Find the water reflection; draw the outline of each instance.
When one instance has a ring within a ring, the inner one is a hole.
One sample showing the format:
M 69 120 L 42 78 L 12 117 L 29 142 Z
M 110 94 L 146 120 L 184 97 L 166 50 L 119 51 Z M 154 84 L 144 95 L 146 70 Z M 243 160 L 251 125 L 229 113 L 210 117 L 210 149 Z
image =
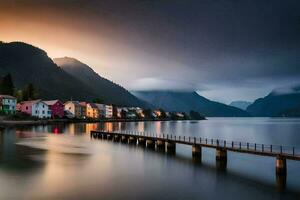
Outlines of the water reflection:
M 7 199 L 146 199 L 232 199 L 233 193 L 237 198 L 250 199 L 272 199 L 276 198 L 293 199 L 299 198 L 300 179 L 298 162 L 288 162 L 288 177 L 275 177 L 274 164 L 274 159 L 256 156 L 247 156 L 235 153 L 229 153 L 227 163 L 216 162 L 214 150 L 202 148 L 202 156 L 199 160 L 192 156 L 191 148 L 183 145 L 176 145 L 176 152 L 165 153 L 165 149 L 157 149 L 134 145 L 130 145 L 119 142 L 90 138 L 89 130 L 102 129 L 113 131 L 126 130 L 155 132 L 159 134 L 168 133 L 180 135 L 215 138 L 220 137 L 224 139 L 246 140 L 254 138 L 259 142 L 272 141 L 281 142 L 292 145 L 300 141 L 298 133 L 300 126 L 300 121 L 281 121 L 269 119 L 253 119 L 253 121 L 221 119 L 213 119 L 203 122 L 142 122 L 124 123 L 58 124 L 46 126 L 24 127 L 6 129 L 0 133 L 0 199 Z

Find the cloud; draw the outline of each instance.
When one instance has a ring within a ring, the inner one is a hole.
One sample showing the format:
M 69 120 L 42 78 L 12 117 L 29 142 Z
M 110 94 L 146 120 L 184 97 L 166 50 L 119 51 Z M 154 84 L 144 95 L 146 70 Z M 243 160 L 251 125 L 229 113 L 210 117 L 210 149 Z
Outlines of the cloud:
M 205 87 L 201 86 L 198 86 L 197 84 L 190 82 L 179 80 L 172 79 L 168 79 L 153 77 L 145 77 L 147 78 L 136 79 L 138 80 L 132 81 L 129 85 L 129 89 L 133 91 L 148 90 L 171 90 L 188 91 L 205 90 Z

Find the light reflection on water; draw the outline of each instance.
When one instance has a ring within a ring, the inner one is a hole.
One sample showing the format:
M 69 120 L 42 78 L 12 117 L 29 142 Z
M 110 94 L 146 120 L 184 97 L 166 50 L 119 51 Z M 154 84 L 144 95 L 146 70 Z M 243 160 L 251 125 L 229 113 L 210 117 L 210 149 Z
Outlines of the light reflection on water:
M 214 199 L 218 198 L 227 199 L 298 199 L 300 195 L 300 162 L 294 161 L 288 161 L 287 191 L 278 192 L 278 184 L 276 183 L 274 158 L 264 157 L 234 153 L 229 153 L 228 157 L 227 170 L 221 172 L 216 166 L 214 149 L 203 149 L 202 164 L 194 162 L 191 155 L 191 146 L 177 145 L 176 155 L 171 155 L 137 146 L 102 140 L 91 140 L 89 132 L 96 129 L 117 130 L 129 130 L 143 132 L 150 132 L 212 138 L 272 144 L 279 144 L 295 146 L 300 146 L 300 120 L 296 119 L 238 118 L 214 118 L 206 121 L 194 122 L 190 121 L 174 122 L 146 122 L 81 124 L 53 125 L 5 129 L 0 135 L 0 199 L 141 199 Z

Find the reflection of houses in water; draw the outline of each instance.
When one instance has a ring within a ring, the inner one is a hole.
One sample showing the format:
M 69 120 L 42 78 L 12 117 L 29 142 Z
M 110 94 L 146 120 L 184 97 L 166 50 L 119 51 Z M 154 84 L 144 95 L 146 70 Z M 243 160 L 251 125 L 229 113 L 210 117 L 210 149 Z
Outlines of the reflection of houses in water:
M 143 122 L 138 122 L 137 127 L 138 132 L 145 132 L 145 123 Z
M 161 126 L 161 122 L 155 122 L 155 132 L 157 135 L 161 135 L 161 128 L 162 130 Z
M 33 126 L 31 130 L 29 131 L 36 132 L 49 132 L 48 127 L 48 125 L 42 125 L 38 126 Z
M 99 130 L 99 124 L 97 123 L 87 123 L 86 125 L 85 123 L 86 129 L 85 133 L 90 133 L 90 131 L 95 130 Z
M 115 122 L 108 122 L 104 123 L 100 123 L 98 129 L 99 130 L 104 130 L 110 132 L 117 131 L 121 130 L 121 123 Z
M 72 124 L 68 124 L 66 128 L 66 131 L 65 132 L 70 134 L 73 135 L 79 135 L 83 133 L 88 133 L 87 131 L 87 129 L 86 125 L 88 124 L 73 123 Z

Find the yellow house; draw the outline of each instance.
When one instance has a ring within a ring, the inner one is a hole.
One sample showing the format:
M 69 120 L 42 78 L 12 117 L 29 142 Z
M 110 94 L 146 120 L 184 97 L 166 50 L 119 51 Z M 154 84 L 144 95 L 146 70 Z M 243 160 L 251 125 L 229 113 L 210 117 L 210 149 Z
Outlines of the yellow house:
M 99 118 L 100 111 L 99 110 L 97 106 L 95 105 L 97 104 L 91 103 L 87 103 L 86 106 L 86 112 L 87 118 L 91 118 L 95 119 Z

